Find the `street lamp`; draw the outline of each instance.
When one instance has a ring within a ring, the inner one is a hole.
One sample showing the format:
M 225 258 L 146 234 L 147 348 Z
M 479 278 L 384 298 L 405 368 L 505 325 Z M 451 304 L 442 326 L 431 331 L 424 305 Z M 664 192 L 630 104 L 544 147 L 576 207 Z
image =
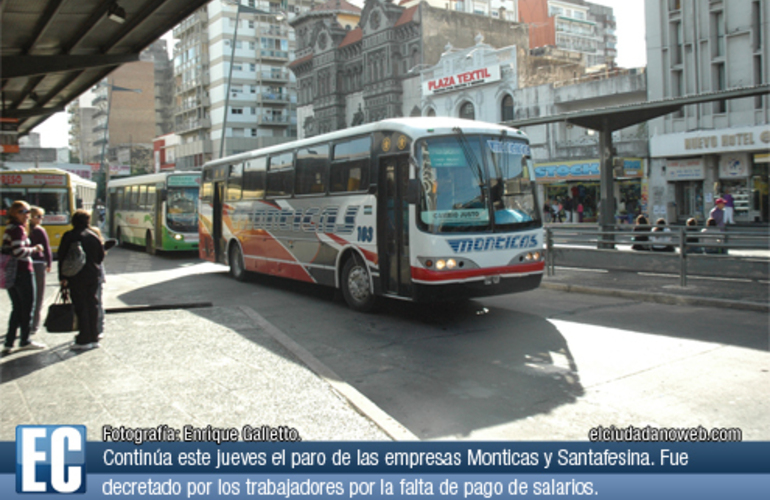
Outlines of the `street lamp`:
M 267 16 L 275 18 L 279 22 L 283 20 L 284 15 L 280 13 L 276 14 L 268 12 L 242 5 L 239 0 L 224 0 L 228 4 L 236 7 L 235 29 L 233 39 L 231 43 L 232 47 L 227 83 L 223 122 L 220 145 L 219 158 L 224 157 L 224 148 L 226 132 L 231 84 L 234 61 L 239 24 L 239 17 L 241 12 Z M 258 37 L 257 50 L 260 50 L 260 66 L 259 71 L 261 72 L 261 49 L 259 46 L 259 35 Z M 261 91 L 261 73 L 259 78 L 260 84 L 260 93 Z M 259 26 L 257 33 L 261 33 Z
M 99 173 L 100 177 L 98 186 L 101 196 L 96 196 L 106 203 L 107 195 L 107 186 L 110 174 L 109 169 L 105 164 L 106 147 L 108 140 L 109 123 L 112 95 L 113 92 L 126 92 L 141 93 L 142 89 L 133 89 L 121 87 L 108 82 L 105 86 L 108 94 L 102 148 L 100 160 L 100 169 Z

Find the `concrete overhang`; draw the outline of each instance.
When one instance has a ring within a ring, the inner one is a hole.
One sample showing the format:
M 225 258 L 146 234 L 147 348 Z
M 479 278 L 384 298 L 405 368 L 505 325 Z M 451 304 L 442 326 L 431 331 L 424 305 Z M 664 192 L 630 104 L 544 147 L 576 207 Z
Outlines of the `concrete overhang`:
M 199 8 L 209 0 L 39 0 L 32 2 L 25 0 L 5 0 L 0 3 L 2 39 L 0 50 L 2 105 L 0 116 L 19 119 L 19 134 L 24 135 L 52 114 L 63 110 L 65 106 L 122 64 L 138 60 L 140 52 Z

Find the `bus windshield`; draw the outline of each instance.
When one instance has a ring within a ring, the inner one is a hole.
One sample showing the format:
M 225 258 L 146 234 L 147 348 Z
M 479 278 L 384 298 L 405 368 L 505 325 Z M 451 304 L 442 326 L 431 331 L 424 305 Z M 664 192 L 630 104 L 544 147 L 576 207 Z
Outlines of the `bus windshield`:
M 0 196 L 2 197 L 3 211 L 7 210 L 14 201 L 19 200 L 23 200 L 33 206 L 39 206 L 45 210 L 45 215 L 42 224 L 68 224 L 71 210 L 69 206 L 68 193 L 67 188 L 53 188 L 39 187 L 21 188 L 15 187 L 11 188 L 3 187 Z
M 178 232 L 197 232 L 198 218 L 197 214 L 198 194 L 199 189 L 196 185 L 195 187 L 168 187 L 167 203 L 167 224 L 169 229 Z
M 532 163 L 529 157 L 529 147 L 525 141 L 505 136 L 456 135 L 422 140 L 416 147 L 417 161 L 421 168 L 422 197 L 419 207 L 419 224 L 422 229 L 432 233 L 467 231 L 479 232 L 488 231 L 507 231 L 540 225 L 540 218 L 535 197 L 535 185 L 532 181 Z

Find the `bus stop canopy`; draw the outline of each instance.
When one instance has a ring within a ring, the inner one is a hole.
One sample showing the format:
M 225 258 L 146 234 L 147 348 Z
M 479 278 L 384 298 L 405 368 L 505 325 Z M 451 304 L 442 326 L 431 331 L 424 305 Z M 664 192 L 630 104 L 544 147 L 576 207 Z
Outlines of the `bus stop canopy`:
M 66 105 L 98 82 L 121 64 L 138 60 L 140 52 L 209 1 L 205 0 L 5 0 L 0 3 L 2 39 L 0 48 L 2 107 L 0 114 L 3 118 L 18 118 L 18 135 L 24 135 L 55 112 L 63 111 Z

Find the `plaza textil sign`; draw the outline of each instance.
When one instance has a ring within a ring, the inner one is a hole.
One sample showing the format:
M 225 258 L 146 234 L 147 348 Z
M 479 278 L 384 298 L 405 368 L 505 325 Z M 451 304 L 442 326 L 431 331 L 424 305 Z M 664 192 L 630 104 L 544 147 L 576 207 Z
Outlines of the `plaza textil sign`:
M 442 76 L 422 82 L 422 90 L 424 96 L 458 90 L 477 85 L 499 81 L 501 77 L 500 65 L 495 65 L 476 69 L 454 73 L 446 76 Z
M 590 159 L 588 160 L 578 160 L 561 162 L 539 163 L 535 165 L 535 173 L 536 181 L 540 183 L 548 183 L 564 181 L 577 181 L 600 180 L 600 174 L 599 159 Z M 641 178 L 643 175 L 643 164 L 644 160 L 640 158 L 625 158 L 621 175 L 615 175 L 616 178 L 620 177 L 627 178 Z

